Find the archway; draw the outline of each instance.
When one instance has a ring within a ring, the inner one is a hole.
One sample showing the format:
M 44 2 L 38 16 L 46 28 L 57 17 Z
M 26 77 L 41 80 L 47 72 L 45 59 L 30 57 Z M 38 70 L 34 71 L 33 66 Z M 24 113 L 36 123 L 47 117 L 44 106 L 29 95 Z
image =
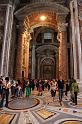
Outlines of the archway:
M 54 60 L 50 58 L 46 58 L 41 62 L 40 69 L 40 75 L 41 79 L 45 79 L 50 80 L 56 78 L 56 65 L 55 60 Z
M 66 28 L 67 24 L 66 24 L 65 20 L 68 13 L 68 9 L 65 7 L 54 2 L 49 2 L 49 3 L 45 1 L 46 2 L 41 1 L 43 2 L 39 1 L 41 2 L 36 2 L 32 4 L 29 4 L 27 5 L 15 12 L 15 15 L 18 19 L 20 24 L 20 28 L 22 29 L 20 36 L 22 34 L 26 34 L 23 32 L 27 32 L 27 34 L 28 34 L 32 34 L 32 41 L 31 39 L 33 46 L 32 52 L 34 57 L 36 53 L 35 40 L 35 35 L 34 30 L 36 30 L 36 28 L 41 27 L 45 27 L 43 26 L 49 27 L 53 27 L 53 28 L 57 33 L 58 31 L 57 35 L 58 33 L 57 39 L 58 37 L 58 42 L 60 42 L 59 50 L 58 51 L 58 55 L 57 55 L 59 59 L 57 60 L 59 61 L 57 67 L 58 65 L 59 75 L 60 77 L 62 74 L 63 79 L 67 79 L 68 71 L 68 66 L 66 66 L 64 65 L 68 65 L 67 62 L 67 45 Z M 18 78 L 22 77 L 22 72 L 21 74 L 22 67 L 22 63 L 20 63 L 20 65 L 17 64 L 17 69 L 16 67 L 17 72 L 16 74 Z M 25 65 L 26 70 L 29 70 L 29 65 L 30 67 L 29 60 L 30 60 L 29 55 L 29 45 L 28 46 L 27 51 L 28 51 L 27 55 L 28 57 L 28 61 Z M 34 78 L 37 76 L 31 71 L 35 71 L 35 61 L 37 59 L 33 59 L 32 62 L 33 63 L 34 63 L 32 66 L 33 69 L 29 71 L 31 72 L 30 73 L 34 74 L 32 76 L 32 78 Z M 45 22 L 40 20 L 40 15 L 41 17 L 43 14 L 46 18 Z M 28 44 L 31 44 L 30 43 L 30 39 L 28 37 L 30 36 L 28 35 L 27 39 L 26 37 Z M 28 71 L 25 72 L 25 77 L 28 78 Z M 22 46 L 22 37 L 21 40 L 21 49 L 23 49 Z M 23 53 L 21 56 L 21 61 L 23 60 Z M 65 66 L 66 67 L 64 69 L 63 66 Z M 19 54 L 18 52 L 18 56 L 19 58 Z M 21 67 L 18 67 L 19 65 Z M 20 47 L 20 42 L 19 45 Z M 63 51 L 64 48 L 64 53 Z

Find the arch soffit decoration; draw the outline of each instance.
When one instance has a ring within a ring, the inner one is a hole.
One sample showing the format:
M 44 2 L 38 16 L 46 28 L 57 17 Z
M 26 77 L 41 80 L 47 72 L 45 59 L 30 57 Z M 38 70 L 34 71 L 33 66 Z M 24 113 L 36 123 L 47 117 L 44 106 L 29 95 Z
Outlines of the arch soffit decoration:
M 58 32 L 58 30 L 57 25 L 51 24 L 53 23 L 49 23 L 45 22 L 47 23 L 39 23 L 31 26 L 30 28 L 30 32 L 32 32 L 34 28 L 37 28 L 41 26 L 42 28 L 44 26 L 48 28 L 51 28 L 57 32 Z
M 45 45 L 38 47 L 36 50 L 37 53 L 41 52 L 47 49 L 52 50 L 56 53 L 57 53 L 58 48 L 56 46 L 50 45 Z
M 60 15 L 63 17 L 67 15 L 69 11 L 69 9 L 68 8 L 63 6 L 64 5 L 57 4 L 56 2 L 52 3 L 54 2 L 37 2 L 39 3 L 29 4 L 18 10 L 14 13 L 15 15 L 18 19 L 19 20 L 23 20 L 24 21 L 27 17 L 29 19 L 28 17 L 34 15 L 32 14 L 39 13 L 37 14 L 44 12 L 45 9 L 45 12 L 51 12 L 52 14 L 56 14 L 56 20 L 57 22 L 58 17 L 57 19 L 57 16 L 61 16 Z M 57 32 L 58 30 L 57 24 L 54 24 L 55 22 L 54 20 L 54 23 L 52 22 L 45 22 L 47 23 L 40 22 L 34 23 L 31 25 L 30 26 L 30 32 L 32 32 L 34 28 L 42 26 L 53 27 Z M 30 20 L 29 21 L 28 23 L 30 23 Z
M 55 61 L 54 58 L 50 57 L 43 57 L 40 62 L 40 66 L 41 66 L 42 62 L 47 59 L 51 59 L 55 65 Z
M 23 16 L 26 15 L 24 16 L 28 15 L 27 16 L 32 13 L 38 11 L 44 10 L 48 10 L 49 12 L 49 10 L 54 12 L 55 10 L 55 13 L 59 13 L 68 14 L 69 10 L 68 8 L 63 6 L 64 5 L 57 4 L 56 2 L 52 3 L 54 2 L 37 2 L 39 3 L 29 4 L 18 10 L 14 13 L 16 17 L 18 16 L 19 18 L 22 14 Z

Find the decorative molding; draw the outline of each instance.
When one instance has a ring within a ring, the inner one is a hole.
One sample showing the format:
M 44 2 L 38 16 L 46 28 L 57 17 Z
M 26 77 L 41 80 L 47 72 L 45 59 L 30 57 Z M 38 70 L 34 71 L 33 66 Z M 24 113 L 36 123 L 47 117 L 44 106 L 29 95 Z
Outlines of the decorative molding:
M 66 29 L 68 25 L 68 23 L 59 23 L 58 26 L 58 30 L 59 32 L 66 31 Z
M 60 23 L 65 23 L 66 22 L 66 18 L 67 14 L 59 13 L 61 14 L 57 14 L 57 22 Z
M 51 56 L 50 57 L 46 57 L 46 56 L 41 59 L 41 61 L 40 61 L 40 66 L 44 60 L 45 61 L 45 60 L 51 60 L 52 62 L 55 63 L 54 58 L 52 58 Z M 48 62 L 47 64 L 50 64 L 50 62 Z M 46 63 L 46 62 L 45 62 Z
M 36 49 L 37 54 L 38 53 L 40 53 L 40 52 L 45 50 L 46 49 L 52 50 L 56 52 L 58 49 L 56 46 L 52 45 L 44 45 L 39 47 Z
M 55 30 L 56 31 L 58 31 L 57 26 L 57 25 L 52 24 L 54 23 L 41 23 L 43 22 L 36 24 L 31 26 L 30 31 L 30 32 L 34 30 L 33 29 L 38 27 L 43 26 L 49 27 Z
M 67 7 L 65 7 L 62 5 L 56 3 L 50 2 L 40 2 L 33 4 L 29 4 L 18 10 L 13 14 L 18 18 L 21 16 L 25 17 L 24 16 L 25 14 L 25 16 L 37 11 L 39 12 L 40 11 L 46 10 L 44 11 L 48 10 L 51 11 L 55 11 L 55 13 L 59 13 L 63 14 L 61 13 L 68 14 L 69 10 Z

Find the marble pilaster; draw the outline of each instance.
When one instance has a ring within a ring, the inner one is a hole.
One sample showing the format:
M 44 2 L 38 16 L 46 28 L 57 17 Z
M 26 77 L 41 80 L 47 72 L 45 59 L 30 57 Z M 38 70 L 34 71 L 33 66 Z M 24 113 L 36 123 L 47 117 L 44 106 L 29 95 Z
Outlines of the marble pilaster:
M 72 33 L 72 39 L 73 51 L 74 65 L 74 77 L 75 79 L 79 79 L 82 80 L 82 55 L 81 50 L 82 52 L 81 45 L 80 37 L 79 24 L 79 20 L 77 19 L 79 19 L 78 15 L 78 11 L 77 0 L 73 0 L 75 1 L 71 1 L 70 4 L 71 15 L 71 19 Z M 76 11 L 73 11 L 74 10 Z
M 78 77 L 81 81 L 82 79 L 82 50 L 80 38 L 80 34 L 79 23 L 78 10 L 78 5 L 77 0 L 74 0 L 75 12 L 75 16 L 76 30 L 76 35 L 75 33 L 77 44 L 77 52 L 78 56 L 77 54 L 78 58 L 78 70 L 79 76 Z
M 32 49 L 32 79 L 35 79 L 35 44 L 33 44 Z
M 73 50 L 74 51 L 71 50 L 71 54 L 72 56 L 72 51 L 73 53 L 73 60 L 71 61 L 74 61 L 74 69 L 73 67 L 74 73 L 74 78 L 77 79 L 77 64 L 76 53 L 76 49 L 75 36 L 75 28 L 74 21 L 73 8 L 73 2 L 70 2 L 70 6 L 71 14 L 71 20 L 72 34 L 72 40 Z
M 21 79 L 22 77 L 22 31 L 19 32 L 18 45 L 17 50 L 16 63 L 16 68 L 15 75 L 15 79 Z M 21 28 L 21 27 L 20 26 L 20 28 Z
M 18 44 L 17 53 L 17 55 L 16 59 L 17 57 L 16 66 L 16 77 L 15 75 L 16 79 L 18 78 L 19 79 L 25 78 L 26 80 L 28 78 L 28 74 L 29 62 L 29 43 L 31 39 L 31 37 L 28 29 L 28 25 L 25 24 L 29 22 L 24 23 L 26 22 L 21 22 L 20 20 L 19 24 L 20 22 L 19 28 L 19 32 L 20 30 L 18 37 L 19 35 Z
M 29 42 L 31 41 L 27 41 L 26 54 L 26 61 L 25 68 L 26 66 L 25 75 L 26 80 L 28 77 L 29 63 Z
M 59 32 L 58 33 L 58 39 L 60 43 L 59 50 L 59 78 L 62 77 L 65 81 L 68 77 L 68 58 L 67 54 L 68 56 L 67 49 L 67 35 L 66 28 L 67 24 L 61 23 L 63 24 L 59 24 L 58 27 Z
M 56 58 L 56 79 L 60 78 L 59 77 L 59 56 L 57 52 L 55 56 Z
M 38 62 L 37 69 L 37 73 L 38 71 L 37 75 L 37 79 L 41 78 L 40 77 L 40 55 L 38 53 L 37 57 L 38 56 L 37 64 Z
M 12 29 L 13 21 L 13 17 L 14 7 L 12 5 L 8 4 L 7 6 L 6 15 L 5 24 L 4 33 L 4 37 L 2 49 L 2 55 L 1 66 L 1 70 L 0 74 L 3 76 L 9 76 L 9 63 L 10 53 L 11 39 Z

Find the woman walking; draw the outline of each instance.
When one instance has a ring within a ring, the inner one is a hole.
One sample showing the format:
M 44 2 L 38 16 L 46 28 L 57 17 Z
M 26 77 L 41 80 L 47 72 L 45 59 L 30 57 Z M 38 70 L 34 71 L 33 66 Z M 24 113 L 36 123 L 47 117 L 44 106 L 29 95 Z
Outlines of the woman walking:
M 58 82 L 54 81 L 53 82 L 51 86 L 51 95 L 53 98 L 53 102 L 56 94 L 57 84 L 57 83 Z

